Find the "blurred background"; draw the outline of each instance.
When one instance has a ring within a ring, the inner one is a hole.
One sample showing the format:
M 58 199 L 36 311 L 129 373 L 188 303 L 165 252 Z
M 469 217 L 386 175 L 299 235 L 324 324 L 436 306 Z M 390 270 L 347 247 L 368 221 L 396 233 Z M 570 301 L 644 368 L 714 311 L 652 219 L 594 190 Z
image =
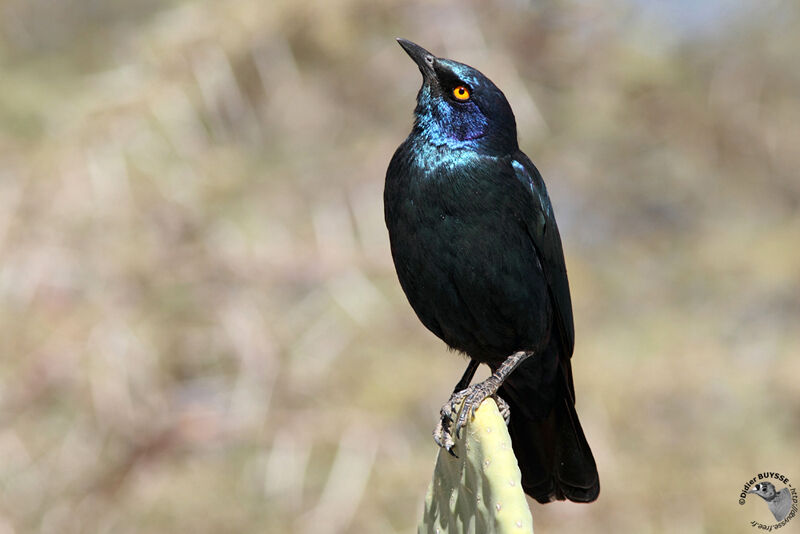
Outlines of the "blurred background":
M 437 452 L 431 436 L 437 413 L 466 365 L 418 322 L 395 279 L 382 212 L 383 174 L 394 150 L 410 130 L 420 73 L 394 40 L 398 35 L 482 70 L 504 90 L 516 113 L 521 145 L 545 175 L 561 229 L 573 293 L 577 338 L 574 365 L 579 413 L 599 466 L 602 490 L 597 503 L 532 505 L 536 532 L 748 532 L 750 520 L 771 520 L 767 507 L 753 498 L 737 503 L 742 485 L 759 471 L 779 471 L 800 482 L 800 177 L 800 9 L 796 2 L 513 0 L 444 2 L 341 0 L 318 1 L 4 0 L 0 4 L 0 533 L 268 532 L 385 533 L 413 532 Z

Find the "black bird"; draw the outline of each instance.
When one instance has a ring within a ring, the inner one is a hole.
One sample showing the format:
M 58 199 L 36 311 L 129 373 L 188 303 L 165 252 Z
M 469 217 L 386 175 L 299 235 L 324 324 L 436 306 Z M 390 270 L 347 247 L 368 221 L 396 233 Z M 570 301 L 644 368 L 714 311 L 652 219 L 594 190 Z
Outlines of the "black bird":
M 509 430 L 521 472 L 524 491 L 540 502 L 568 499 L 577 502 L 595 501 L 600 489 L 596 464 L 577 417 L 570 360 L 575 346 L 571 299 L 560 237 L 546 188 L 538 169 L 518 147 L 515 117 L 503 93 L 485 75 L 470 66 L 436 56 L 406 39 L 397 40 L 419 67 L 424 81 L 417 97 L 413 130 L 395 153 L 387 170 L 384 195 L 386 223 L 389 231 L 393 259 L 401 286 L 421 322 L 453 349 L 467 354 L 471 360 L 450 401 L 444 405 L 435 437 L 438 444 L 453 453 L 453 439 L 483 399 L 493 395 L 507 418 L 510 410 Z M 468 387 L 479 364 L 487 364 L 493 373 L 487 381 Z M 455 422 L 452 415 L 461 399 L 466 403 Z

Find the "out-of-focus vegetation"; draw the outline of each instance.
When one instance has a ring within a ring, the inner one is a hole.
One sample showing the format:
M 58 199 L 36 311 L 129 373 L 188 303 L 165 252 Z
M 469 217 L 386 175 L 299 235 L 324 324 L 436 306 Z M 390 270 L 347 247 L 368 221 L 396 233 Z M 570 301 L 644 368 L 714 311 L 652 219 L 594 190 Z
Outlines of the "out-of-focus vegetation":
M 466 364 L 420 326 L 396 282 L 382 218 L 382 179 L 392 152 L 408 132 L 420 74 L 393 39 L 399 35 L 482 70 L 505 91 L 517 115 L 521 144 L 544 173 L 560 224 L 573 291 L 577 337 L 574 365 L 579 412 L 600 469 L 602 492 L 596 504 L 532 505 L 536 532 L 745 532 L 763 510 L 736 504 L 741 484 L 765 469 L 800 478 L 800 177 L 800 14 L 794 1 L 708 2 L 697 15 L 691 2 L 666 3 L 653 0 L 441 2 L 230 0 L 224 2 L 174 1 L 4 0 L 0 13 L 0 533 L 254 532 L 409 532 L 417 522 L 437 451 L 430 436 L 438 411 Z

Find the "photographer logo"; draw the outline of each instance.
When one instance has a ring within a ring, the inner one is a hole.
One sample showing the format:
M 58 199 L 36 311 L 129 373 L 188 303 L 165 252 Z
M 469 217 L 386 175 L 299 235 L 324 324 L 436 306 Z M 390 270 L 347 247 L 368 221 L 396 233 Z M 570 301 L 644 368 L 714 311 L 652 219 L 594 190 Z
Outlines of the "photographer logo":
M 749 504 L 750 507 L 767 507 L 776 521 L 775 523 L 765 524 L 758 521 L 750 521 L 751 526 L 760 530 L 771 531 L 781 528 L 794 518 L 798 510 L 798 498 L 797 489 L 792 486 L 788 477 L 778 472 L 762 472 L 753 477 L 744 484 L 739 495 L 739 505 L 745 505 L 750 495 L 759 496 L 749 499 L 756 504 Z

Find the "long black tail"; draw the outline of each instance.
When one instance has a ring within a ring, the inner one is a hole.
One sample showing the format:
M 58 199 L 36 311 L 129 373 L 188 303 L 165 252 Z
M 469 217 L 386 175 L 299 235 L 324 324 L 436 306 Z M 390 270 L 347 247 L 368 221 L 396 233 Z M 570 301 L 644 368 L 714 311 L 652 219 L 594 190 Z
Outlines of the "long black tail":
M 522 483 L 525 493 L 542 503 L 566 499 L 576 502 L 590 502 L 595 500 L 599 493 L 599 479 L 596 464 L 575 411 L 570 364 L 568 359 L 555 365 L 551 373 L 543 372 L 534 358 L 525 362 L 509 376 L 498 393 L 509 405 L 511 413 L 509 428 L 513 447 L 522 475 Z M 548 373 L 552 376 L 552 380 L 543 380 Z

